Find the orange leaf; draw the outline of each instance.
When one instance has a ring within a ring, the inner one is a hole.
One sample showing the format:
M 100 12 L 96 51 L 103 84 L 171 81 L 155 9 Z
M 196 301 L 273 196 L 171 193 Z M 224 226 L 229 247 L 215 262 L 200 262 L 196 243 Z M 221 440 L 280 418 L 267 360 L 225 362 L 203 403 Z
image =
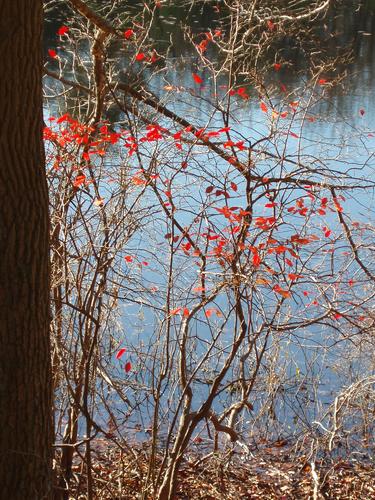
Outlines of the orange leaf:
M 84 174 L 78 174 L 73 183 L 73 184 L 74 187 L 78 187 L 85 183 L 86 177 Z
M 300 275 L 294 273 L 290 273 L 289 272 L 288 277 L 291 281 L 295 281 L 301 277 Z
M 285 298 L 289 298 L 291 295 L 290 291 L 282 289 L 280 286 L 281 285 L 275 285 L 273 288 L 274 291 L 279 294 L 283 297 Z
M 269 285 L 270 283 L 269 281 L 263 278 L 258 278 L 255 280 L 255 284 L 258 285 Z

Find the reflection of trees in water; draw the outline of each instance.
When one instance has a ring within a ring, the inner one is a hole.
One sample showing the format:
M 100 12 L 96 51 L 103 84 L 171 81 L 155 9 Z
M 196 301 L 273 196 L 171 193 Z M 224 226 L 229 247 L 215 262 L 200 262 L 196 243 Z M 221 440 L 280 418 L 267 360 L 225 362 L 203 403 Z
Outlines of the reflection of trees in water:
M 328 10 L 317 14 L 310 19 L 301 19 L 297 24 L 288 20 L 283 20 L 278 33 L 267 33 L 266 23 L 281 16 L 299 16 L 308 3 L 310 9 L 320 2 L 290 1 L 260 1 L 253 28 L 248 26 L 248 10 L 254 2 L 241 2 L 241 13 L 237 15 L 241 26 L 239 38 L 234 44 L 244 44 L 243 49 L 234 46 L 234 58 L 240 73 L 251 73 L 255 58 L 260 71 L 262 65 L 268 70 L 275 60 L 283 60 L 283 70 L 287 79 L 292 78 L 294 73 L 304 73 L 309 70 L 315 72 L 317 68 L 327 64 L 327 69 L 333 73 L 338 66 L 343 71 L 351 63 L 350 68 L 363 74 L 365 68 L 369 79 L 373 77 L 373 40 L 372 35 L 375 31 L 374 2 L 339 1 L 331 5 Z M 157 52 L 166 56 L 169 61 L 175 58 L 183 58 L 185 67 L 195 64 L 200 60 L 191 41 L 199 43 L 201 34 L 209 30 L 222 29 L 226 36 L 230 35 L 231 9 L 222 4 L 217 9 L 217 2 L 188 2 L 181 0 L 163 4 L 161 8 L 154 10 L 152 14 L 145 10 L 142 2 L 120 2 L 114 9 L 99 2 L 87 2 L 95 9 L 105 15 L 121 29 L 129 26 L 141 19 L 144 24 L 150 23 L 148 36 Z M 54 40 L 57 27 L 63 22 L 72 17 L 72 12 L 62 0 L 52 0 L 46 9 L 45 43 L 47 48 Z M 219 44 L 208 49 L 209 57 L 217 60 L 217 64 L 221 65 L 225 56 L 222 50 L 227 50 L 228 46 Z M 250 36 L 249 29 L 263 47 L 260 59 L 253 38 L 249 38 L 249 47 L 245 42 L 246 36 Z M 113 58 L 119 55 L 119 44 L 113 43 L 108 49 Z M 135 80 L 137 75 L 129 71 L 121 78 Z M 233 9 L 232 16 L 238 2 L 227 3 Z M 246 80 L 246 74 L 242 74 L 241 78 Z

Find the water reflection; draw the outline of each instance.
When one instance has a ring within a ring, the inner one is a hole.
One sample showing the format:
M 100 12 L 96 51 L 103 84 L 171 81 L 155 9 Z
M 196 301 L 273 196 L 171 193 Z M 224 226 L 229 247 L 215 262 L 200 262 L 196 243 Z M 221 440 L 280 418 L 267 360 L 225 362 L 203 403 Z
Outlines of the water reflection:
M 332 170 L 341 168 L 342 164 L 335 161 L 337 150 L 344 151 L 348 159 L 355 159 L 360 167 L 375 144 L 369 134 L 373 133 L 374 100 L 373 74 L 375 66 L 374 55 L 374 2 L 366 2 L 360 9 L 355 8 L 355 3 L 333 9 L 323 25 L 315 26 L 328 55 L 335 55 L 338 50 L 352 50 L 354 58 L 337 70 L 349 73 L 340 85 L 318 91 L 323 94 L 314 112 L 322 118 L 317 132 L 315 126 L 307 124 L 304 130 L 303 145 L 312 157 L 322 155 L 322 149 L 316 150 L 315 134 L 325 138 L 325 143 L 318 141 L 326 156 L 331 158 Z M 195 33 L 220 26 L 220 16 L 207 6 L 197 4 L 193 9 L 171 4 L 162 7 L 155 18 L 150 34 L 154 41 L 155 48 L 161 52 L 172 42 L 165 68 L 154 77 L 146 71 L 141 79 L 133 67 L 130 76 L 136 82 L 147 82 L 148 87 L 179 115 L 191 117 L 197 126 L 204 125 L 212 108 L 204 101 L 208 97 L 215 99 L 216 89 L 207 82 L 206 88 L 195 91 L 195 97 L 191 98 L 192 79 L 191 75 L 199 65 L 198 57 L 190 48 L 181 32 L 181 23 L 187 23 Z M 302 421 L 305 425 L 310 425 L 311 420 L 320 410 L 318 406 L 331 401 L 332 391 L 345 382 L 336 373 L 336 363 L 342 354 L 338 348 L 332 356 L 329 345 L 340 340 L 336 337 L 329 338 L 323 325 L 311 330 L 308 337 L 306 331 L 294 336 L 294 343 L 286 339 L 278 356 L 285 362 L 279 369 L 287 375 L 287 383 L 282 387 L 275 388 L 276 393 L 283 395 L 274 407 L 270 401 L 270 410 L 289 426 L 294 419 Z M 253 142 L 264 135 L 267 129 L 254 89 L 248 87 L 249 100 L 237 100 L 233 109 L 234 120 L 239 136 L 251 129 L 254 136 L 245 138 Z M 284 39 L 284 44 L 281 48 L 284 59 L 294 63 L 294 68 L 287 64 L 276 77 L 272 75 L 273 83 L 284 83 L 290 90 L 304 82 L 306 67 L 299 51 L 293 49 L 293 40 Z M 146 325 L 150 325 L 150 331 L 155 331 L 158 325 L 156 317 L 142 306 L 127 307 L 127 341 L 129 345 L 133 342 L 135 352 L 139 352 L 139 348 Z M 308 379 L 303 380 L 304 388 L 318 380 L 319 402 L 311 399 L 311 391 L 300 389 L 298 396 L 303 400 L 297 412 L 292 402 L 299 382 L 308 371 Z M 46 48 L 55 42 L 55 31 L 64 20 L 61 10 L 57 16 L 46 24 Z M 360 213 L 364 206 L 369 210 L 373 200 L 351 200 L 351 210 L 353 214 Z M 124 58 L 117 63 L 124 83 L 129 81 L 128 61 Z M 364 362 L 362 357 L 360 361 L 350 361 L 351 376 L 358 379 Z M 111 121 L 126 121 L 124 114 L 113 106 L 107 113 Z M 138 3 L 127 3 L 123 15 L 135 16 L 142 6 Z M 372 174 L 372 164 L 360 174 L 365 178 Z M 174 90 L 173 103 L 168 101 L 168 85 Z M 227 393 L 236 390 L 232 388 L 222 396 L 221 405 L 227 405 Z M 198 392 L 204 395 L 208 390 L 203 383 Z M 81 46 L 83 59 L 90 48 Z M 116 45 L 110 57 L 117 59 Z M 369 372 L 373 370 L 370 360 L 366 359 Z M 259 407 L 264 406 L 264 401 L 259 393 Z M 154 284 L 158 278 L 145 275 Z M 84 80 L 87 76 L 84 72 L 77 76 Z M 136 317 L 130 329 L 130 317 Z M 345 143 L 349 131 L 351 142 Z M 201 336 L 208 332 L 201 329 Z M 313 145 L 309 151 L 309 140 Z M 361 153 L 365 142 L 365 152 Z M 203 71 L 202 78 L 207 79 Z M 197 94 L 202 98 L 197 101 Z

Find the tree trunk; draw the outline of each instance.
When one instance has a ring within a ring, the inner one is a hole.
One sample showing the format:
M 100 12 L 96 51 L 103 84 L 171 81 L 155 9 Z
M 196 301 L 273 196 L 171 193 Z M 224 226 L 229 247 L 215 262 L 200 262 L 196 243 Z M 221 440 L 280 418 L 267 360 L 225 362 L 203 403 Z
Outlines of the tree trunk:
M 48 200 L 42 137 L 42 0 L 0 0 L 0 260 L 0 488 L 2 498 L 14 500 L 39 500 L 50 497 L 52 492 L 51 468 L 52 432 L 52 418 L 49 331 L 49 231 Z

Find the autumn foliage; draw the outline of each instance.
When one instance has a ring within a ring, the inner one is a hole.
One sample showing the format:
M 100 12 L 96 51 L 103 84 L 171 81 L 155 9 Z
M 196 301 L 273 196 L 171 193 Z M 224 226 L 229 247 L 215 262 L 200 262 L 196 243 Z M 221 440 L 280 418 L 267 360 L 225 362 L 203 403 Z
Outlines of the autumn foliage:
M 52 220 L 53 326 L 57 429 L 57 440 L 67 445 L 58 455 L 63 488 L 71 482 L 74 457 L 73 446 L 80 438 L 80 428 L 85 428 L 84 461 L 90 465 L 92 457 L 91 439 L 100 434 L 119 446 L 129 446 L 129 429 L 146 432 L 151 441 L 146 486 L 163 498 L 173 498 L 177 471 L 186 451 L 198 438 L 217 451 L 228 441 L 248 454 L 248 444 L 266 430 L 269 437 L 279 434 L 282 420 L 291 425 L 283 410 L 293 389 L 312 414 L 320 404 L 312 404 L 307 386 L 314 383 L 310 362 L 286 363 L 292 349 L 300 349 L 300 338 L 313 338 L 322 345 L 368 332 L 372 327 L 373 274 L 363 242 L 371 239 L 372 229 L 362 220 L 351 215 L 351 201 L 373 186 L 365 175 L 353 173 L 348 160 L 324 152 L 321 129 L 325 116 L 317 112 L 319 103 L 324 103 L 335 80 L 319 72 L 311 74 L 303 85 L 293 86 L 283 80 L 284 61 L 278 59 L 268 64 L 268 73 L 242 75 L 241 68 L 228 70 L 224 50 L 237 48 L 233 33 L 218 28 L 196 35 L 186 33 L 198 61 L 181 82 L 176 82 L 166 70 L 164 83 L 148 91 L 147 83 L 168 61 L 148 34 L 145 21 L 109 26 L 88 12 L 86 22 L 56 30 L 63 49 L 49 48 L 45 87 L 56 85 L 56 100 L 66 88 L 71 100 L 59 103 L 59 114 L 51 107 L 44 132 L 47 155 Z M 76 38 L 88 37 L 92 46 L 92 66 L 82 73 L 78 59 L 67 56 L 80 45 Z M 267 18 L 256 29 L 264 33 L 265 44 L 280 34 L 283 24 Z M 307 432 L 309 416 L 295 412 L 295 433 Z M 194 115 L 191 106 L 202 106 L 203 115 Z M 116 63 L 120 57 L 126 58 L 125 69 Z M 161 6 L 155 5 L 150 10 L 153 17 Z M 75 77 L 63 76 L 66 66 Z M 163 460 L 156 465 L 160 452 Z

